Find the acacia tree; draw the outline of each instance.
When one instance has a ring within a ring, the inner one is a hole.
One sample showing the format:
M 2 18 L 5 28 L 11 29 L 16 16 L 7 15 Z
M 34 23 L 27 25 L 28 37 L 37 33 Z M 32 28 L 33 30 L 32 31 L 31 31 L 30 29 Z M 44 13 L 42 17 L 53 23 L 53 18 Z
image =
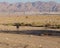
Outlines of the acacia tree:
M 21 25 L 20 23 L 19 23 L 14 23 L 13 27 L 14 26 L 16 26 L 16 27 L 18 30 Z

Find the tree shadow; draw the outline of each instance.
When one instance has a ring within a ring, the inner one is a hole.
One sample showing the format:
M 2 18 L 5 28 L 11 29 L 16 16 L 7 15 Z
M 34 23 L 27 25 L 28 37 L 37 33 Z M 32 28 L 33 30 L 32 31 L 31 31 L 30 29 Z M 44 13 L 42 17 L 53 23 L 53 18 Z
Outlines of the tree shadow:
M 60 36 L 60 31 L 50 30 L 26 30 L 26 31 L 14 30 L 10 31 L 12 30 L 0 30 L 0 33 L 6 33 L 17 34 L 21 34 L 34 35 L 41 36 L 42 35 L 55 36 Z

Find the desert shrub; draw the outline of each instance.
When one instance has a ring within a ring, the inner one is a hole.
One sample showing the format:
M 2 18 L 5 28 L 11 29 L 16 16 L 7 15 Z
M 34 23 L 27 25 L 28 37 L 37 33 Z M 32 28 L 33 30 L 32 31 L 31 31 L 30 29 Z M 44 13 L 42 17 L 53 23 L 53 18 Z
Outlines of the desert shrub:
M 60 29 L 60 25 L 52 24 L 54 25 L 49 24 L 45 24 L 45 28 L 46 27 L 54 29 Z
M 21 26 L 25 26 L 25 22 L 24 24 L 22 21 Z
M 6 23 L 8 24 L 3 24 L 1 25 L 8 26 L 12 26 L 14 24 L 10 23 Z
M 32 22 L 32 26 L 35 27 L 43 27 L 44 24 L 39 22 Z
M 36 23 L 34 22 L 33 21 L 31 25 L 34 27 L 36 26 Z
M 20 25 L 21 27 L 21 24 L 19 23 L 14 23 L 13 25 L 14 27 L 15 25 L 18 30 Z
M 44 26 L 44 27 L 48 27 L 52 25 L 50 23 L 46 23 Z
M 3 24 L 1 25 L 8 26 L 8 24 L 7 24 Z
M 13 26 L 31 26 L 31 24 L 30 23 L 26 23 L 22 22 L 23 23 L 14 23 Z
M 49 27 L 55 29 L 60 29 L 60 25 L 56 25 L 54 26 Z
M 13 26 L 13 23 L 9 23 L 6 25 L 10 26 Z
M 60 25 L 57 25 L 58 30 L 60 27 Z
M 21 26 L 21 24 L 19 23 L 14 23 L 13 26 Z
M 29 16 L 26 16 L 26 20 L 28 17 Z
M 33 25 L 28 23 L 26 24 L 24 25 L 26 26 L 31 26 Z

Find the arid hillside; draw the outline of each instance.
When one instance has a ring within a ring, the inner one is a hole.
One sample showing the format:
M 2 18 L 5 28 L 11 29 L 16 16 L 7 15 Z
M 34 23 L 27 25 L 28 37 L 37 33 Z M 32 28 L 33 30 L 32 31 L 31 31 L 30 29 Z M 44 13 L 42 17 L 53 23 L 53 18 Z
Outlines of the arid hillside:
M 31 12 L 29 11 L 36 12 L 60 12 L 60 3 L 58 3 L 53 1 L 45 2 L 39 1 L 35 1 L 37 2 L 25 2 L 27 3 L 20 2 L 12 3 L 4 2 L 0 2 L 0 12 Z

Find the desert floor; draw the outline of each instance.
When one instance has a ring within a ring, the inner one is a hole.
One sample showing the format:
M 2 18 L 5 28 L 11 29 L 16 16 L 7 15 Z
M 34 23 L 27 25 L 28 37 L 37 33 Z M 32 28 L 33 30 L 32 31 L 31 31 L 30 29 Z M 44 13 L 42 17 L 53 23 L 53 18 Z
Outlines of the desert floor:
M 4 33 L 0 31 L 0 48 L 60 48 L 60 36 L 41 36 L 35 35 L 29 34 L 31 35 L 25 34 L 18 34 L 8 33 Z M 37 29 L 40 30 L 43 28 L 39 28 L 33 27 L 34 28 L 28 27 L 23 27 L 23 26 L 18 29 L 23 30 L 29 30 L 27 29 L 34 30 L 34 29 L 37 30 Z M 7 28 L 7 27 L 3 29 L 4 31 L 4 29 L 7 30 L 16 30 L 16 28 L 15 27 L 11 27 Z M 2 29 L 1 27 L 0 29 Z M 14 28 L 15 29 L 13 29 L 13 28 Z
M 60 36 L 41 36 L 35 35 L 29 34 L 31 35 L 25 34 L 21 34 L 7 33 L 2 32 L 5 31 L 16 31 L 17 30 L 15 26 L 7 26 L 1 25 L 1 24 L 8 23 L 17 23 L 15 22 L 24 23 L 37 23 L 39 26 L 39 24 L 43 24 L 44 25 L 46 23 L 56 24 L 60 25 L 60 15 L 51 15 L 53 16 L 47 15 L 38 15 L 38 18 L 37 15 L 27 16 L 29 17 L 25 16 L 21 16 L 17 15 L 19 16 L 13 14 L 8 16 L 9 15 L 5 15 L 3 14 L 1 15 L 0 16 L 0 48 L 60 48 Z M 26 27 L 22 26 L 18 29 L 21 31 L 22 30 L 26 31 L 24 30 L 45 30 L 43 29 L 48 30 L 53 30 L 56 31 L 54 30 L 60 31 L 60 29 L 54 29 L 56 30 L 47 28 L 31 27 L 33 28 L 29 27 Z M 6 16 L 7 16 L 7 17 L 6 18 Z M 16 17 L 15 18 L 15 16 L 16 16 Z M 34 17 L 33 18 L 33 16 L 34 16 Z
M 53 36 L 54 37 L 50 36 L 41 36 L 29 35 L 15 34 L 1 33 L 0 34 L 0 48 L 60 48 L 60 37 L 55 37 Z

